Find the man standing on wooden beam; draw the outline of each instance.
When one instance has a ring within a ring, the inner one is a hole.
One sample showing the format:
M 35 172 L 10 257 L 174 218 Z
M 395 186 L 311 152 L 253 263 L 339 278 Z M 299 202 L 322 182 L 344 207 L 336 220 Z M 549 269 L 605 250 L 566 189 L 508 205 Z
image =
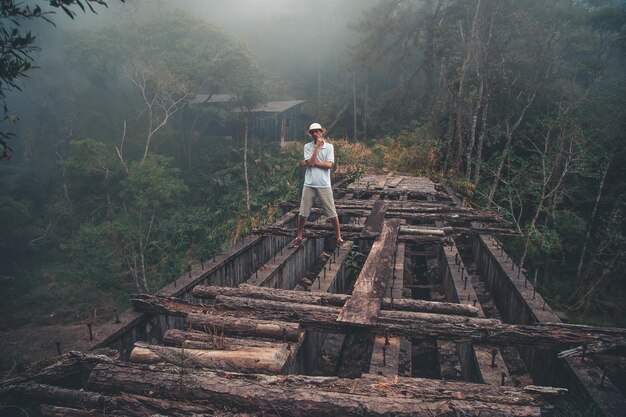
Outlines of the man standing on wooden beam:
M 304 160 L 300 162 L 300 166 L 306 167 L 304 183 L 299 211 L 297 237 L 288 247 L 295 248 L 302 244 L 304 227 L 313 206 L 316 197 L 318 197 L 325 215 L 331 220 L 336 233 L 337 245 L 341 246 L 345 243 L 341 236 L 339 219 L 336 211 L 332 192 L 330 171 L 334 163 L 334 146 L 325 140 L 324 135 L 326 131 L 319 123 L 313 123 L 306 133 L 314 139 L 304 145 Z

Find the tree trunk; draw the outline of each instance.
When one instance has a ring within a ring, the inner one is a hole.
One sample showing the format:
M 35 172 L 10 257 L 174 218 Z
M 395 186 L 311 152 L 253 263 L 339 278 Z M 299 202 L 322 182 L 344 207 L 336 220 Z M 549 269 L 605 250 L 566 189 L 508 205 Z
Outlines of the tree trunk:
M 467 50 L 465 58 L 460 71 L 459 80 L 459 85 L 455 102 L 455 126 L 452 147 L 452 164 L 455 172 L 460 172 L 462 162 L 463 148 L 463 107 L 465 83 L 465 78 L 473 56 L 475 39 L 479 14 L 482 0 L 478 0 L 470 31 L 467 42 Z
M 484 82 L 485 81 L 481 80 L 478 96 L 478 101 L 475 108 L 472 118 L 472 123 L 470 131 L 470 141 L 467 148 L 466 153 L 466 179 L 469 181 L 471 177 L 472 167 L 472 154 L 475 146 L 476 138 L 476 131 L 478 118 L 478 114 L 483 106 L 483 96 Z
M 488 92 L 488 97 L 486 98 L 482 113 L 481 122 L 481 129 L 480 133 L 476 147 L 476 164 L 474 174 L 473 182 L 477 187 L 479 183 L 482 163 L 482 152 L 484 141 L 488 127 L 488 116 L 489 110 L 491 106 L 491 97 Z
M 357 111 L 356 90 L 356 70 L 354 70 L 352 76 L 353 74 L 353 129 L 353 138 L 356 142 L 357 138 Z
M 606 177 L 613 157 L 614 153 L 612 153 L 608 161 L 603 173 L 602 178 L 600 182 L 599 189 L 597 194 L 592 212 L 587 230 L 583 247 L 581 253 L 577 269 L 576 279 L 579 281 L 580 277 L 588 243 L 597 210 L 602 194 Z
M 248 151 L 248 139 L 249 119 L 249 115 L 246 115 L 244 122 L 244 173 L 246 189 L 246 205 L 248 214 L 249 216 L 251 211 L 250 194 L 250 189 L 248 173 L 247 155 Z

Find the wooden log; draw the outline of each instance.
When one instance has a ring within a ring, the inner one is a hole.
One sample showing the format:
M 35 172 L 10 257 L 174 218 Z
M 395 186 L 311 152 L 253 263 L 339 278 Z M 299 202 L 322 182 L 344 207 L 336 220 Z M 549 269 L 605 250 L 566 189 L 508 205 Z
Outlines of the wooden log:
M 157 297 L 145 294 L 135 294 L 131 296 L 131 303 L 137 312 L 153 314 L 165 314 L 186 317 L 191 313 L 201 313 L 206 314 L 212 307 L 199 304 L 193 304 L 177 298 L 156 296 Z
M 443 200 L 445 201 L 450 199 L 447 193 L 432 190 L 434 191 L 421 191 L 405 189 L 379 190 L 371 190 L 360 188 L 361 189 L 354 188 L 356 189 L 350 189 L 354 196 L 361 198 L 365 198 L 373 194 L 380 194 L 381 198 L 389 199 L 389 197 L 393 197 L 390 199 L 396 199 L 399 197 L 405 197 L 409 199 L 424 199 L 431 198 L 435 200 Z
M 207 331 L 208 330 L 216 334 L 235 335 L 254 337 L 262 337 L 286 341 L 297 342 L 299 339 L 300 331 L 298 323 L 282 321 L 277 321 L 270 318 L 265 320 L 245 317 L 236 317 L 219 314 L 204 314 L 190 313 L 186 319 L 186 323 L 194 329 Z
M 568 346 L 601 342 L 614 342 L 623 341 L 626 336 L 626 329 L 618 328 L 607 328 L 557 323 L 546 323 L 534 325 L 515 325 L 503 323 L 499 320 L 424 313 L 389 311 L 379 312 L 377 323 L 362 327 L 372 334 L 392 334 L 423 338 L 427 337 L 458 342 L 491 343 L 504 346 L 520 344 L 549 349 L 561 349 Z M 354 331 L 354 323 L 345 323 L 335 319 L 341 310 L 334 307 L 311 305 L 303 305 L 245 298 L 218 296 L 216 300 L 218 307 L 241 313 L 253 311 L 257 317 L 271 317 L 277 320 L 289 320 L 297 322 L 306 328 L 313 328 L 320 331 L 344 333 Z
M 282 373 L 291 353 L 287 348 L 263 347 L 245 347 L 235 350 L 204 350 L 169 347 L 136 342 L 130 356 L 130 361 L 137 363 L 156 363 L 164 361 L 181 367 L 194 366 L 211 369 L 217 369 L 241 372 L 272 373 Z
M 87 389 L 111 392 L 124 391 L 135 394 L 151 392 L 154 397 L 163 397 L 233 407 L 239 410 L 246 410 L 293 416 L 363 415 L 376 416 L 479 416 L 541 416 L 539 407 L 548 403 L 545 394 L 531 393 L 509 387 L 497 387 L 414 378 L 389 379 L 371 376 L 355 380 L 328 377 L 246 375 L 198 370 L 192 370 L 183 378 L 173 369 L 157 365 L 148 366 L 119 362 L 115 364 L 97 366 L 92 373 L 87 385 Z
M 355 283 L 351 298 L 347 300 L 336 320 L 347 323 L 368 325 L 375 323 L 379 312 L 386 285 L 387 275 L 391 268 L 394 259 L 393 255 L 396 249 L 396 241 L 399 225 L 398 220 L 387 220 L 383 226 L 380 239 L 375 241 Z
M 398 233 L 399 237 L 425 236 L 436 237 L 443 237 L 461 233 L 476 234 L 503 235 L 520 235 L 514 229 L 500 228 L 459 227 L 458 226 L 436 227 L 401 226 Z M 334 236 L 333 225 L 313 223 L 306 223 L 304 237 L 310 237 L 321 238 Z M 341 224 L 342 234 L 345 234 L 349 240 L 360 239 L 370 239 L 375 238 L 379 235 L 374 231 L 363 234 L 364 226 L 349 224 Z M 262 228 L 254 229 L 253 234 L 291 236 L 295 236 L 295 229 L 291 229 L 274 226 L 269 226 Z
M 41 416 L 46 417 L 106 417 L 106 414 L 98 412 L 94 410 L 79 409 L 73 408 L 55 406 L 44 404 L 40 407 Z
M 193 291 L 194 296 L 200 298 L 214 299 L 220 295 L 239 297 L 245 297 L 293 303 L 338 306 L 343 306 L 351 296 L 344 294 L 322 293 L 287 290 L 259 287 L 242 284 L 237 287 L 203 286 L 196 286 Z M 382 309 L 387 310 L 409 311 L 468 316 L 475 317 L 478 313 L 478 308 L 468 305 L 452 303 L 407 299 L 394 299 L 392 305 L 391 298 L 382 298 Z
M 0 393 L 4 387 L 20 383 L 35 382 L 45 384 L 52 384 L 58 381 L 74 378 L 80 379 L 87 376 L 92 368 L 103 361 L 107 361 L 120 356 L 118 351 L 109 350 L 106 355 L 93 353 L 89 354 L 75 351 L 71 351 L 59 357 L 57 361 L 49 366 L 35 373 L 30 372 L 21 376 L 0 381 Z
M 254 339 L 248 339 L 227 337 L 193 330 L 189 330 L 167 329 L 164 335 L 162 341 L 165 345 L 181 347 L 193 349 L 234 350 L 250 347 L 281 348 L 287 348 L 289 344 L 275 341 L 270 341 Z
M 214 407 L 206 404 L 202 405 L 196 405 L 190 404 L 186 401 L 181 402 L 124 393 L 114 396 L 105 395 L 101 393 L 42 384 L 31 382 L 12 386 L 12 393 L 28 401 L 30 405 L 39 402 L 61 405 L 60 409 L 66 408 L 90 412 L 85 416 L 98 416 L 101 412 L 103 416 L 116 417 L 147 417 L 164 416 L 175 417 L 222 416 L 237 417 L 232 413 L 227 413 L 219 407 Z M 54 410 L 54 406 L 47 404 L 48 410 Z

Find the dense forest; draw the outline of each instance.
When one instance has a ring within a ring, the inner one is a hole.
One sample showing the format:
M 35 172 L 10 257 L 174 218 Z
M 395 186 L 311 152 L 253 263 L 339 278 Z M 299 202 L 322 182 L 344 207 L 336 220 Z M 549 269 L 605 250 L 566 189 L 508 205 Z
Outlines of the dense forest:
M 273 221 L 281 213 L 277 201 L 298 199 L 301 181 L 295 169 L 305 135 L 286 147 L 246 135 L 252 107 L 273 100 L 305 100 L 303 123 L 318 121 L 329 128 L 329 139 L 338 146 L 338 168 L 355 176 L 369 167 L 428 175 L 453 186 L 471 206 L 496 208 L 523 237 L 506 239 L 507 250 L 528 270 L 553 306 L 568 313 L 574 321 L 625 326 L 626 308 L 624 212 L 626 201 L 626 71 L 626 2 L 619 0 L 411 0 L 288 2 L 241 2 L 237 9 L 223 1 L 189 2 L 178 9 L 167 2 L 124 4 L 110 0 L 106 11 L 96 4 L 98 17 L 74 4 L 75 20 L 45 21 L 62 17 L 62 11 L 23 18 L 3 13 L 1 19 L 25 37 L 36 35 L 23 78 L 2 78 L 3 121 L 0 127 L 7 157 L 0 162 L 0 297 L 4 329 L 31 322 L 50 323 L 85 319 L 90 313 L 126 307 L 129 293 L 152 292 L 182 274 L 189 264 L 218 253 L 255 227 Z M 189 105 L 196 94 L 230 94 L 235 111 Z M 225 136 L 214 133 L 239 126 L 243 135 Z M 3 65 L 11 38 L 10 29 L 3 36 Z

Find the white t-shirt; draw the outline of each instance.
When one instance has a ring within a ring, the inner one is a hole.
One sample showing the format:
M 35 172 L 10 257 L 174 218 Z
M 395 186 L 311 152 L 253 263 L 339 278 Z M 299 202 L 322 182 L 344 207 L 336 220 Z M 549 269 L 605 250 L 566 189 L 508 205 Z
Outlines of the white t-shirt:
M 304 185 L 308 187 L 317 188 L 324 188 L 331 187 L 330 173 L 330 169 L 324 169 L 317 167 L 307 167 L 305 175 Z M 334 149 L 333 145 L 325 141 L 321 149 L 318 150 L 317 157 L 317 161 L 322 162 L 334 162 Z M 304 159 L 309 160 L 313 153 L 315 146 L 313 142 L 309 142 L 304 145 Z

